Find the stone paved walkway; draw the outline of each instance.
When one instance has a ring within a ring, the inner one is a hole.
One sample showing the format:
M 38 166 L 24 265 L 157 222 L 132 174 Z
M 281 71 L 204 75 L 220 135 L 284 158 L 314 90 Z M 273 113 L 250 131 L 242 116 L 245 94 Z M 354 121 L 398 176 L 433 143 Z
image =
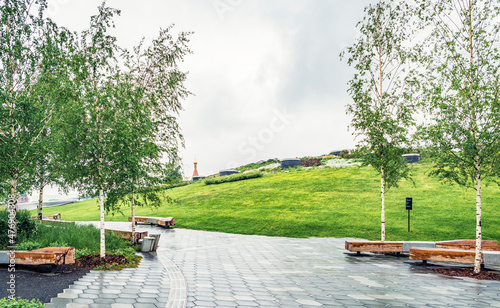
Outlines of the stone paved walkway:
M 167 302 L 169 292 L 170 280 L 167 271 L 157 259 L 149 254 L 143 254 L 144 257 L 137 269 L 124 269 L 121 271 L 92 271 L 88 274 L 77 281 L 56 298 L 52 299 L 50 304 L 45 307 L 95 307 L 148 308 L 165 307 Z
M 468 278 L 452 278 L 439 275 L 425 268 L 421 262 L 389 256 L 345 254 L 344 239 L 322 238 L 299 239 L 230 234 L 179 229 L 168 230 L 155 227 L 139 226 L 153 233 L 162 233 L 157 257 L 145 258 L 139 268 L 117 272 L 91 272 L 53 300 L 47 307 L 73 307 L 285 307 L 379 307 L 383 306 L 436 307 L 451 306 L 500 307 L 500 281 L 479 281 Z M 120 223 L 108 227 L 126 229 L 127 225 Z M 148 303 L 153 298 L 156 302 Z

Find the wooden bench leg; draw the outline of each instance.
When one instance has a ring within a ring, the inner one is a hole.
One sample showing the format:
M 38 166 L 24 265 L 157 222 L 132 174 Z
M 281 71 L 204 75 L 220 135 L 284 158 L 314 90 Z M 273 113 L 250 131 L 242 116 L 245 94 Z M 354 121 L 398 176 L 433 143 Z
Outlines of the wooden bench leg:
M 359 251 L 357 251 L 357 256 L 360 256 L 361 254 L 361 252 Z
M 422 263 L 426 265 L 427 264 L 427 260 L 422 260 Z

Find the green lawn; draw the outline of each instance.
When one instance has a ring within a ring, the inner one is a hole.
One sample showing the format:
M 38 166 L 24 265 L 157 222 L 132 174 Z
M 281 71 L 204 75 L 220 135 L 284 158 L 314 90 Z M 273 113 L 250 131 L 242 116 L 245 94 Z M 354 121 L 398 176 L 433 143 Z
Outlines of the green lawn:
M 177 201 L 172 204 L 165 204 L 158 208 L 138 208 L 135 213 L 139 216 L 173 216 L 176 220 L 176 227 L 234 233 L 297 237 L 353 237 L 375 240 L 380 238 L 380 180 L 374 170 L 368 167 L 353 167 L 344 169 L 315 169 L 267 174 L 260 178 L 215 185 L 194 184 L 165 191 Z M 412 165 L 414 185 L 411 181 L 402 181 L 399 188 L 392 188 L 386 195 L 386 240 L 442 240 L 468 238 L 475 239 L 475 191 L 467 190 L 455 185 L 442 184 L 438 180 L 424 175 L 431 168 L 426 164 Z M 483 189 L 483 238 L 500 240 L 500 214 L 496 207 L 500 198 L 500 188 L 493 184 Z M 44 216 L 60 212 L 64 220 L 99 220 L 98 205 L 96 199 L 83 202 L 44 209 Z M 105 220 L 116 221 L 126 221 L 131 209 L 125 206 L 122 213 L 108 214 Z M 408 224 L 405 197 L 413 197 L 413 209 L 411 213 L 411 233 L 407 232 Z

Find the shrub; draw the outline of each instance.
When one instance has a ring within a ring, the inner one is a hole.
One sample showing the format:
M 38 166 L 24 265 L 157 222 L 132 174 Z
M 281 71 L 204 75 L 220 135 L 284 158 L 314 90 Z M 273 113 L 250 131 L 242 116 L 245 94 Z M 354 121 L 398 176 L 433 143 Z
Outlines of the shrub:
M 28 250 L 26 251 L 38 249 L 42 248 L 42 246 L 40 243 L 33 241 L 25 241 L 18 244 L 16 246 L 16 250 Z
M 342 158 L 347 159 L 351 159 L 356 158 L 356 154 L 352 153 L 350 154 L 346 154 L 342 156 Z
M 90 255 L 95 254 L 98 252 L 87 248 L 82 248 L 80 249 L 75 249 L 75 259 L 77 259 L 84 255 Z
M 261 172 L 257 171 L 253 172 L 251 172 L 239 174 L 235 174 L 227 176 L 211 178 L 205 180 L 205 184 L 208 185 L 225 183 L 239 181 L 249 179 L 262 177 L 263 175 Z
M 1 299 L 0 300 L 0 308 L 42 308 L 44 307 L 42 303 L 37 299 L 29 300 L 19 298 L 15 298 L 9 299 L 3 298 Z
M 49 247 L 72 247 L 65 242 L 57 241 L 56 241 L 51 243 L 50 242 Z
M 132 259 L 136 254 L 136 250 L 132 247 L 129 247 L 125 248 L 117 249 L 111 252 L 113 254 L 118 255 L 122 255 L 126 257 L 128 259 Z
M 274 163 L 279 163 L 280 161 L 276 159 L 268 159 L 268 160 L 258 163 L 252 163 L 236 168 L 237 170 L 241 171 L 245 171 L 250 170 L 257 169 L 264 166 Z
M 27 211 L 19 211 L 16 213 L 17 225 L 17 238 L 16 242 L 21 242 L 32 238 L 36 235 L 37 231 L 37 225 L 35 221 L 31 217 L 30 213 Z M 9 211 L 5 210 L 0 210 L 0 246 L 5 247 L 9 245 Z

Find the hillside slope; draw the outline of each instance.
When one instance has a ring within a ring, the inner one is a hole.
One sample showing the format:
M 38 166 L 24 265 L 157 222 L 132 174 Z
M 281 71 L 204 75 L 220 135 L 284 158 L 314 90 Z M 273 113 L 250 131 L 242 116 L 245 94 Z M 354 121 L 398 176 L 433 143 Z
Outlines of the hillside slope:
M 380 239 L 380 180 L 370 167 L 352 167 L 343 169 L 313 169 L 267 174 L 261 178 L 216 185 L 206 185 L 200 182 L 164 192 L 177 201 L 172 204 L 164 204 L 158 208 L 138 208 L 135 214 L 139 216 L 172 216 L 176 218 L 177 227 L 234 233 L 300 237 L 353 237 L 371 239 Z M 431 168 L 425 164 L 417 164 L 412 167 L 414 181 L 402 181 L 399 188 L 393 188 L 386 194 L 386 226 L 387 240 L 440 240 L 466 238 L 475 238 L 475 192 L 454 185 L 442 184 L 436 179 L 429 178 L 424 174 Z M 500 214 L 497 207 L 500 199 L 500 189 L 496 184 L 483 189 L 483 238 L 500 240 Z M 44 209 L 44 215 L 60 212 L 64 220 L 99 220 L 97 201 L 90 200 L 64 206 Z M 123 206 L 122 213 L 108 214 L 105 220 L 126 221 L 130 211 L 129 207 Z M 413 209 L 411 213 L 411 232 L 408 232 L 408 212 L 405 208 L 405 197 L 413 197 Z

